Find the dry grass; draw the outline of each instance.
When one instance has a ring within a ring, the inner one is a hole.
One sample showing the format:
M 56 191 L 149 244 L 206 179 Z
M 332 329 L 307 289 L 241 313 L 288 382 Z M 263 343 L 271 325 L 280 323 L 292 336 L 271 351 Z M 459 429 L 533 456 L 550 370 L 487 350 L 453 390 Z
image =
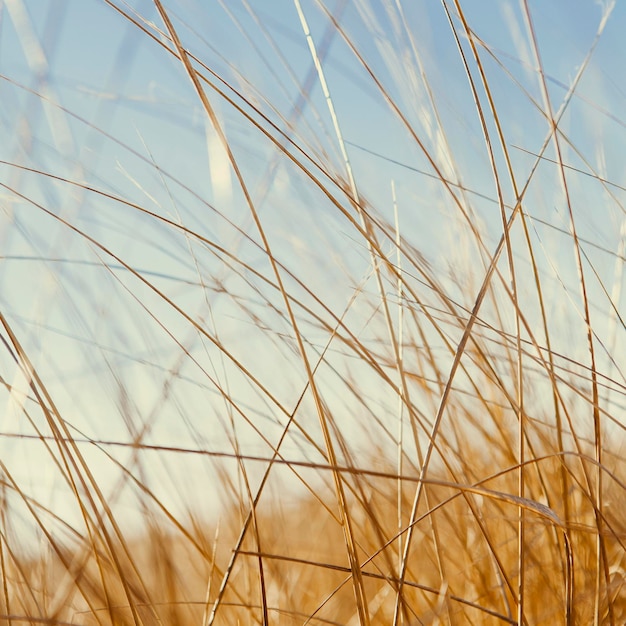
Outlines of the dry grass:
M 615 40 L 613 4 L 560 10 L 562 40 L 550 30 L 554 12 L 529 2 L 505 3 L 488 19 L 470 3 L 290 2 L 271 4 L 138 2 L 48 4 L 39 16 L 22 0 L 0 3 L 3 31 L 15 54 L 1 74 L 4 102 L 1 162 L 2 223 L 1 377 L 5 412 L 0 428 L 0 624 L 150 625 L 155 624 L 394 624 L 626 624 L 625 324 L 623 320 L 624 192 L 611 159 L 621 154 L 623 95 L 610 96 L 601 45 Z M 500 29 L 507 27 L 515 47 L 503 51 Z M 63 60 L 57 37 L 64 31 L 71 60 Z M 112 46 L 97 47 L 100 32 L 106 32 Z M 577 40 L 573 54 L 557 46 Z

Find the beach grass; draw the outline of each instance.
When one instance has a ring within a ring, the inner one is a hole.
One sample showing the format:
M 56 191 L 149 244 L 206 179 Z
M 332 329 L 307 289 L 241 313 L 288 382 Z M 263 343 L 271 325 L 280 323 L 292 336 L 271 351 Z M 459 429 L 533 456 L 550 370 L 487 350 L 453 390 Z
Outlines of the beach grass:
M 470 2 L 413 3 L 368 1 L 236 3 L 135 2 L 48 3 L 40 15 L 24 0 L 0 3 L 6 44 L 17 50 L 0 74 L 4 103 L 0 164 L 2 279 L 0 360 L 4 413 L 0 426 L 0 624 L 197 625 L 625 624 L 626 616 L 625 326 L 623 318 L 624 188 L 619 186 L 623 96 L 611 81 L 603 45 L 620 50 L 616 4 L 504 3 L 492 14 Z

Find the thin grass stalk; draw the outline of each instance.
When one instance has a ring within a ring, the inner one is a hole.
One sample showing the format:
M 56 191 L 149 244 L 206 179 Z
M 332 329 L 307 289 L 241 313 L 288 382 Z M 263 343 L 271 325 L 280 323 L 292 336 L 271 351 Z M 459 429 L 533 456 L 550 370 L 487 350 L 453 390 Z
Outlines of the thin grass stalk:
M 613 304 L 610 315 L 607 347 L 610 353 L 616 353 L 618 320 L 621 328 L 626 328 L 626 325 L 619 311 L 619 304 L 621 299 L 623 278 L 624 274 L 624 259 L 626 252 L 626 220 L 623 220 L 620 229 L 620 237 L 615 256 L 613 287 L 611 291 L 610 300 Z
M 523 383 L 524 378 L 523 365 L 523 353 L 521 343 L 521 335 L 520 312 L 516 274 L 505 209 L 505 204 L 497 166 L 482 105 L 458 37 L 454 31 L 455 40 L 466 71 L 466 75 L 472 92 L 477 113 L 479 117 L 494 181 L 501 217 L 511 285 L 511 293 L 515 314 L 517 367 L 516 386 L 517 395 L 515 408 L 518 424 L 519 467 L 518 472 L 518 496 L 525 499 L 525 446 L 526 434 L 525 429 Z M 482 83 L 497 130 L 499 139 L 505 155 L 515 195 L 518 197 L 517 188 L 503 138 L 497 110 L 495 106 L 489 85 L 466 19 L 459 0 L 455 0 L 457 14 L 463 25 Z M 519 572 L 517 602 L 518 611 L 517 618 L 521 625 L 524 621 L 525 535 L 524 508 L 520 506 L 518 525 L 518 568 Z
M 400 367 L 402 367 L 403 351 L 403 329 L 404 325 L 403 310 L 403 281 L 401 277 L 402 271 L 401 237 L 400 232 L 395 182 L 391 180 L 391 191 L 396 233 L 396 261 L 398 272 L 398 276 L 396 285 L 398 301 L 398 354 Z M 404 425 L 403 412 L 405 400 L 402 394 L 403 387 L 400 380 L 398 399 L 398 422 L 397 467 L 398 478 L 397 485 L 397 517 L 398 533 L 403 528 L 402 495 L 402 477 L 404 473 L 403 466 L 404 448 Z M 398 571 L 400 571 L 403 549 L 401 534 L 398 540 Z
M 569 189 L 563 164 L 561 148 L 557 133 L 552 134 L 561 183 L 569 216 L 571 231 L 574 243 L 574 250 L 579 279 L 584 312 L 584 319 L 587 330 L 587 339 L 590 358 L 592 397 L 592 412 L 594 428 L 595 450 L 597 464 L 595 489 L 596 493 L 596 501 L 595 506 L 598 529 L 596 545 L 596 579 L 595 612 L 594 625 L 598 626 L 601 618 L 601 583 L 603 575 L 608 590 L 609 578 L 607 556 L 603 536 L 601 513 L 603 509 L 603 502 L 602 473 L 600 469 L 602 462 L 602 433 L 599 409 L 599 401 L 596 362 L 584 269 L 582 263 L 580 244 L 575 223 Z M 553 116 L 551 103 L 547 88 L 543 67 L 528 3 L 524 0 L 524 12 L 528 30 L 531 34 L 532 47 L 539 73 L 545 109 L 555 130 L 557 126 Z M 603 23 L 605 23 L 613 7 L 607 5 L 603 17 Z M 611 626 L 615 625 L 611 604 L 609 600 L 609 619 Z
M 2 580 L 3 602 L 2 607 L 7 614 L 11 614 L 11 604 L 9 596 L 8 583 L 8 579 L 9 575 L 7 569 L 7 564 L 5 558 L 5 553 L 8 547 L 8 543 L 4 531 L 8 527 L 6 521 L 6 512 L 7 507 L 4 483 L 0 488 L 0 526 L 3 530 L 0 531 L 0 572 L 2 576 Z M 12 621 L 9 617 L 7 626 L 12 626 Z

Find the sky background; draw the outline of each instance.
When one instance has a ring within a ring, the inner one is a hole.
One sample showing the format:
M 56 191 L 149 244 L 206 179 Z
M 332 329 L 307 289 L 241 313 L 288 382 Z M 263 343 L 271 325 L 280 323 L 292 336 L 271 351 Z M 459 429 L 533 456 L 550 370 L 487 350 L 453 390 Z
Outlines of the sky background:
M 92 0 L 5 0 L 0 11 L 0 308 L 77 438 L 146 443 L 231 453 L 237 446 L 265 457 L 307 386 L 281 298 L 267 282 L 273 275 L 240 185 L 219 137 L 164 33 L 164 26 L 153 3 Z M 360 198 L 387 229 L 380 246 L 392 258 L 396 224 L 409 247 L 424 259 L 452 301 L 471 307 L 483 277 L 487 255 L 495 250 L 503 231 L 494 178 L 467 73 L 441 2 L 354 0 L 322 3 L 302 0 L 301 6 L 316 45 Z M 164 3 L 186 49 L 207 81 L 203 85 L 277 258 L 283 264 L 287 288 L 312 312 L 297 312 L 314 361 L 329 341 L 329 330 L 318 321 L 345 314 L 348 325 L 362 341 L 388 351 L 370 253 L 356 226 L 359 219 L 344 190 L 349 173 L 295 4 L 286 0 Z M 581 239 L 602 371 L 615 382 L 604 392 L 606 404 L 623 423 L 624 327 L 617 316 L 623 309 L 625 91 L 625 4 L 582 1 L 528 2 L 554 117 L 584 63 L 584 71 L 559 120 L 573 215 Z M 549 130 L 537 67 L 521 2 L 472 0 L 460 3 L 474 35 L 519 188 L 523 188 Z M 567 204 L 550 145 L 528 187 L 524 205 L 544 286 L 554 349 L 575 362 L 587 360 L 586 335 Z M 2 457 L 25 490 L 63 510 L 67 490 L 41 441 L 15 437 L 49 432 L 45 417 L 29 396 L 28 385 L 8 348 L 0 356 L 4 389 L 0 419 Z M 201 455 L 142 452 L 144 466 L 124 446 L 103 446 L 108 455 L 87 444 L 83 450 L 102 485 L 123 500 L 118 462 L 137 470 L 150 468 L 149 482 L 161 496 L 183 508 L 191 501 L 210 514 L 221 496 L 212 461 Z M 396 399 L 374 374 L 333 344 L 318 375 L 356 448 L 369 455 L 372 442 L 358 401 L 345 392 L 341 375 L 358 374 L 371 414 L 386 415 Z M 520 228 L 512 230 L 521 295 L 531 327 L 539 322 L 536 289 Z M 516 203 L 484 89 L 478 88 L 508 211 Z M 514 333 L 513 311 L 485 305 L 484 322 Z M 458 16 L 451 19 L 474 80 L 481 78 Z M 407 256 L 402 265 L 427 302 L 437 303 Z M 317 458 L 298 431 L 285 445 L 293 455 Z M 301 426 L 316 433 L 315 412 L 305 392 Z M 479 246 L 467 220 L 482 232 Z M 507 273 L 504 254 L 498 268 Z

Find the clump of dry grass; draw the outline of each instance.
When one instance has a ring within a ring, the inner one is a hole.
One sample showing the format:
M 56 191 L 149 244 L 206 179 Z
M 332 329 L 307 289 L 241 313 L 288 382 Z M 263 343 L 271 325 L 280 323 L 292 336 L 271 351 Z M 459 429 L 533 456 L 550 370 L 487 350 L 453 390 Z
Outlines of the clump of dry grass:
M 602 78 L 601 43 L 611 39 L 613 4 L 585 10 L 586 37 L 570 58 L 545 38 L 553 13 L 531 3 L 505 4 L 496 26 L 462 1 L 432 5 L 375 2 L 285 3 L 278 15 L 246 2 L 182 7 L 159 0 L 133 8 L 125 3 L 75 4 L 35 16 L 21 0 L 4 4 L 3 30 L 16 48 L 15 71 L 1 74 L 6 106 L 2 163 L 3 222 L 2 375 L 5 410 L 0 436 L 0 624 L 178 624 L 622 624 L 626 619 L 623 321 L 624 198 L 608 160 L 621 145 L 620 98 L 593 99 Z M 87 65 L 62 59 L 56 40 L 62 23 L 95 39 Z M 116 59 L 103 65 L 96 36 L 107 31 Z M 503 51 L 500 27 L 517 46 Z M 577 70 L 563 83 L 561 67 Z M 569 32 L 565 6 L 560 32 Z M 603 199 L 588 212 L 590 197 Z

